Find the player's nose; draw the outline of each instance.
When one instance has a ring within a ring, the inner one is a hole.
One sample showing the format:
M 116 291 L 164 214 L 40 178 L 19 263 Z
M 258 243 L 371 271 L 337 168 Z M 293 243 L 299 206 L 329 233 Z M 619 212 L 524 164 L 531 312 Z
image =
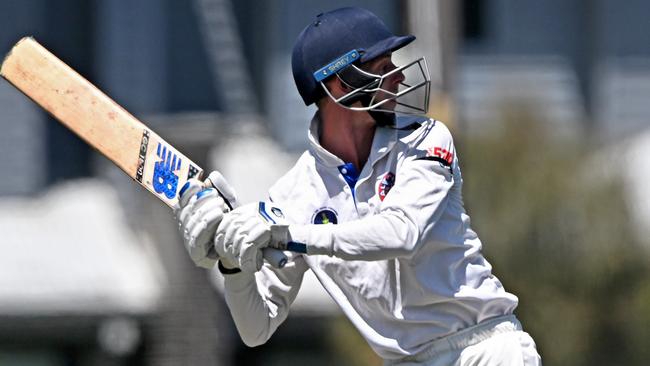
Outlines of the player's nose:
M 405 79 L 405 75 L 404 74 L 401 70 L 396 73 L 396 83 L 398 84 L 402 83 Z
M 397 85 L 401 83 L 405 80 L 405 76 L 402 70 L 397 71 L 393 71 L 398 68 L 393 63 L 392 67 L 393 69 L 392 73 L 389 78 L 392 85 Z
M 397 90 L 399 86 L 405 79 L 405 75 L 400 71 L 390 75 L 388 79 L 388 86 L 389 84 L 391 90 L 397 91 Z

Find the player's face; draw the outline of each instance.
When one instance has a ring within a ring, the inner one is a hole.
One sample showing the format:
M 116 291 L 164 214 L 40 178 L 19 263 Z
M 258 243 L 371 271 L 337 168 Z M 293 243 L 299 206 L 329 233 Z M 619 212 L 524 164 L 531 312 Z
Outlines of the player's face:
M 386 74 L 396 69 L 397 67 L 392 61 L 392 55 L 389 53 L 367 63 L 363 65 L 362 69 L 370 73 L 382 75 Z M 399 85 L 403 82 L 405 78 L 404 74 L 400 71 L 393 74 L 386 78 L 382 83 L 380 87 L 393 93 L 397 93 Z M 396 100 L 391 100 L 381 106 L 382 109 L 394 109 L 396 104 Z M 379 101 L 389 98 L 389 94 L 379 91 L 374 100 Z

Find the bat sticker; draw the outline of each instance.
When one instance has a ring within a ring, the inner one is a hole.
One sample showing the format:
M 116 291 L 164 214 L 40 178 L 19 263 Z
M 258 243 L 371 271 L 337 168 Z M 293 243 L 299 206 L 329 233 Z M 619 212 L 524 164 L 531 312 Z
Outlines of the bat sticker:
M 136 173 L 136 180 L 140 183 L 142 183 L 145 168 L 146 156 L 148 149 L 148 144 L 150 136 L 150 131 L 144 128 L 140 146 L 139 153 L 138 165 Z
M 200 170 L 195 166 L 190 164 L 188 174 L 188 178 L 186 179 L 190 179 L 195 177 L 199 174 Z
M 181 168 L 181 159 L 177 157 L 170 147 L 169 151 L 166 146 L 159 142 L 157 148 L 157 156 L 162 159 L 154 164 L 153 187 L 156 193 L 165 195 L 169 199 L 173 199 L 176 195 L 179 177 L 175 172 Z
M 145 187 L 170 206 L 176 203 L 178 195 L 178 190 L 188 179 L 201 177 L 202 169 L 170 145 L 151 130 L 146 129 L 143 133 L 141 140 L 138 164 L 138 168 L 134 175 L 138 181 L 142 183 Z

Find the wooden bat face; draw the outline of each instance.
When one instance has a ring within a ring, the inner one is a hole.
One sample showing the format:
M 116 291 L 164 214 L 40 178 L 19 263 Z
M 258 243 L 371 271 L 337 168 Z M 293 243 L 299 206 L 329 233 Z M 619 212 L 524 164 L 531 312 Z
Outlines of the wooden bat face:
M 90 145 L 113 162 L 127 174 L 171 207 L 177 203 L 178 191 L 188 178 L 200 178 L 203 170 L 174 148 L 88 81 L 30 37 L 25 37 L 18 42 L 4 60 L 0 69 L 0 74 L 21 91 Z
M 161 138 L 88 81 L 30 37 L 25 37 L 18 42 L 4 60 L 0 69 L 0 74 L 17 88 L 93 147 L 113 162 L 132 178 L 172 208 L 178 201 L 178 192 L 188 179 L 195 177 L 200 180 L 203 170 Z M 264 252 L 264 258 L 277 268 L 281 268 L 287 263 L 287 258 L 282 252 L 268 248 Z

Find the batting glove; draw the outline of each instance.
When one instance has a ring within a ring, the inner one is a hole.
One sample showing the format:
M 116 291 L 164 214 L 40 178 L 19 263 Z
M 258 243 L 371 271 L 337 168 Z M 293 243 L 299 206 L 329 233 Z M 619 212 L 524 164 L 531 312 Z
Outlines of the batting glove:
M 260 270 L 263 264 L 264 254 L 263 249 L 277 242 L 286 242 L 288 235 L 288 226 L 285 221 L 283 213 L 278 207 L 270 205 L 264 202 L 254 202 L 235 209 L 224 217 L 217 229 L 214 241 L 214 247 L 225 268 L 239 268 L 244 272 L 252 273 Z
M 180 232 L 182 236 L 184 245 L 191 259 L 197 266 L 205 268 L 213 268 L 218 258 L 213 248 L 213 237 L 228 208 L 218 191 L 213 188 L 205 188 L 205 184 L 195 179 L 191 179 L 181 188 L 178 207 L 174 210 L 177 218 Z

